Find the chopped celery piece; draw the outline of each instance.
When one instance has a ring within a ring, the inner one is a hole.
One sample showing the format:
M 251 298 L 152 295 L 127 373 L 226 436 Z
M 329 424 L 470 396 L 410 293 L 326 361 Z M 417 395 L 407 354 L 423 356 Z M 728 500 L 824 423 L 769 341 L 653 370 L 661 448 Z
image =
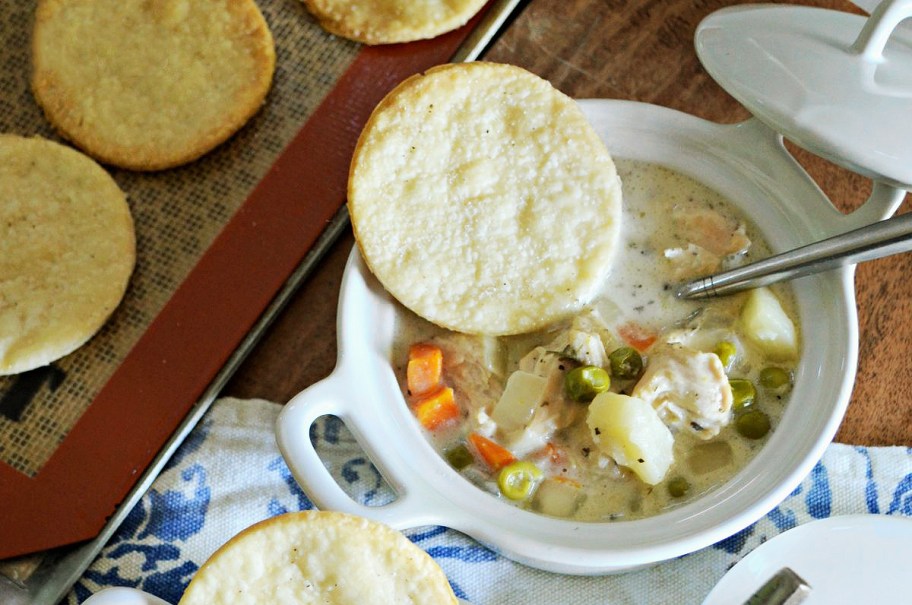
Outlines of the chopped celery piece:
M 503 393 L 493 409 L 490 417 L 497 423 L 499 427 L 508 432 L 523 428 L 530 420 L 534 412 L 541 404 L 547 388 L 547 379 L 543 377 L 524 371 L 519 370 L 512 373 L 508 379 Z

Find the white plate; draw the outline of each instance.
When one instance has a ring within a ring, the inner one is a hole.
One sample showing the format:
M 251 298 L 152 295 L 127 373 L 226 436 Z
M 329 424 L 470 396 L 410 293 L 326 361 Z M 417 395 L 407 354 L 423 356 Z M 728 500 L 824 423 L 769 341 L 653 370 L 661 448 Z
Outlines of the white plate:
M 851 603 L 890 603 L 908 592 L 910 564 L 912 557 L 912 518 L 879 515 L 853 515 L 833 517 L 805 524 L 783 533 L 757 548 L 730 570 L 705 600 L 703 605 L 726 605 L 743 602 L 782 566 L 789 566 L 811 586 L 812 590 L 803 605 Z
M 170 605 L 165 601 L 154 596 L 134 588 L 124 587 L 115 587 L 101 590 L 88 598 L 82 605 Z

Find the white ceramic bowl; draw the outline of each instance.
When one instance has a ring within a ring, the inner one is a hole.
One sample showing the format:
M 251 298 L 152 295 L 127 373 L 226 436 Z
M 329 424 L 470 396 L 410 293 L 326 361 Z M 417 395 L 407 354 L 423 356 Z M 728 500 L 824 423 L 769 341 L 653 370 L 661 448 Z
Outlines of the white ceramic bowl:
M 728 483 L 693 502 L 649 519 L 608 523 L 585 523 L 549 518 L 515 508 L 462 479 L 427 443 L 403 398 L 392 369 L 391 348 L 396 307 L 354 250 L 344 274 L 338 313 L 338 361 L 333 374 L 291 399 L 277 421 L 277 441 L 288 465 L 304 491 L 319 508 L 340 510 L 378 520 L 398 528 L 440 524 L 464 532 L 512 559 L 542 569 L 571 574 L 599 574 L 631 569 L 689 553 L 732 535 L 761 517 L 789 494 L 811 470 L 838 429 L 850 396 L 857 359 L 857 330 L 852 267 L 793 282 L 802 334 L 803 350 L 790 403 L 780 423 L 761 452 Z M 724 194 L 755 222 L 775 252 L 782 251 L 889 216 L 903 197 L 892 188 L 876 185 L 866 205 L 849 217 L 839 213 L 783 146 L 781 137 L 756 119 L 735 125 L 719 125 L 662 107 L 625 101 L 591 100 L 580 104 L 614 156 L 660 163 L 692 177 Z M 399 497 L 390 505 L 366 508 L 352 500 L 330 476 L 308 438 L 311 424 L 325 414 L 341 418 Z

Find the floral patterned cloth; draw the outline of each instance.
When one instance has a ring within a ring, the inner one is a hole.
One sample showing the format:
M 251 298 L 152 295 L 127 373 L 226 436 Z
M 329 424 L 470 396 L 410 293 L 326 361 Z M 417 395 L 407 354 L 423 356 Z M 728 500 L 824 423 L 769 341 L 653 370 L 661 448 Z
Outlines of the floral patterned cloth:
M 194 573 L 217 548 L 245 527 L 270 516 L 314 507 L 293 479 L 274 442 L 273 426 L 281 405 L 260 400 L 223 399 L 216 402 L 63 603 L 79 604 L 95 591 L 112 586 L 137 587 L 176 604 Z M 861 513 L 912 516 L 912 448 L 869 448 L 832 444 L 812 472 L 788 498 L 759 521 L 739 533 L 708 548 L 648 569 L 620 575 L 593 577 L 564 576 L 525 567 L 500 556 L 458 532 L 440 527 L 427 527 L 406 531 L 408 537 L 432 555 L 445 570 L 457 595 L 475 605 L 582 604 L 699 603 L 728 570 L 754 548 L 783 531 L 809 521 L 830 516 Z M 379 476 L 340 421 L 326 417 L 312 427 L 316 446 L 336 477 L 367 503 L 382 503 L 392 498 Z

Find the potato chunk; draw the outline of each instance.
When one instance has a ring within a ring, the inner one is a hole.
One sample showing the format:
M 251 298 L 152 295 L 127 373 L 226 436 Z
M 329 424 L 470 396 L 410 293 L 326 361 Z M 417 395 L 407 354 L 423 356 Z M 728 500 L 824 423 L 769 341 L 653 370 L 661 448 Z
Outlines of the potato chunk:
M 764 287 L 755 289 L 750 292 L 741 313 L 741 322 L 745 335 L 771 359 L 780 360 L 792 360 L 798 357 L 798 345 L 796 328 L 786 313 L 776 295 L 769 289 Z
M 611 392 L 605 392 L 596 396 L 590 405 L 587 420 L 594 441 L 603 452 L 615 460 L 618 464 L 629 468 L 646 483 L 653 485 L 661 482 L 673 461 L 673 436 L 652 406 L 640 399 Z
M 541 404 L 547 388 L 548 382 L 547 378 L 519 370 L 512 373 L 508 378 L 504 392 L 491 413 L 492 418 L 503 430 L 512 431 L 523 428 L 531 419 L 535 411 Z

